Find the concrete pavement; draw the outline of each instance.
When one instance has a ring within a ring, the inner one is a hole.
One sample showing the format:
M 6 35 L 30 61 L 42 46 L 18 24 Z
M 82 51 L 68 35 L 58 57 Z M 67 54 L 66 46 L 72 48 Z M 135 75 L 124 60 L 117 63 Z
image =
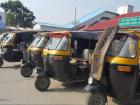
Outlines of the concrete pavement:
M 87 94 L 83 89 L 84 85 L 87 85 L 82 83 L 76 84 L 72 84 L 68 86 L 65 87 L 63 84 L 57 81 L 53 80 L 51 80 L 51 85 L 48 91 L 44 92 L 39 92 L 39 91 L 35 89 L 34 85 L 36 73 L 34 73 L 32 77 L 28 78 L 25 78 L 20 75 L 20 71 L 19 68 L 15 67 L 14 66 L 20 63 L 5 63 L 3 67 L 1 68 L 0 69 L 0 104 L 36 104 L 55 105 L 85 105 Z
M 32 77 L 28 78 L 25 78 L 20 75 L 20 69 L 17 65 L 21 63 L 9 63 L 5 62 L 4 66 L 1 68 L 0 69 L 0 105 L 7 104 L 12 105 L 19 104 L 28 105 L 32 104 L 45 105 L 86 105 L 87 92 L 83 89 L 86 84 L 87 83 L 79 83 L 67 85 L 64 85 L 64 84 L 54 80 L 51 80 L 51 85 L 48 91 L 44 92 L 40 92 L 37 90 L 35 88 L 34 84 L 36 76 L 36 73 L 33 74 Z M 110 100 L 110 103 L 107 105 L 115 105 L 117 104 L 113 104 Z

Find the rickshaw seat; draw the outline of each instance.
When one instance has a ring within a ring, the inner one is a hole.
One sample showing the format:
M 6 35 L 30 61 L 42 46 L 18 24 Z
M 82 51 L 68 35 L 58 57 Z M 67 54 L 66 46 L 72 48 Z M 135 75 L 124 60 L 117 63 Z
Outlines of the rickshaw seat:
M 78 62 L 76 58 L 72 58 L 70 61 L 70 64 L 74 65 L 78 64 Z
M 85 69 L 88 68 L 89 61 L 84 59 L 72 58 L 72 60 L 70 62 L 71 65 L 76 66 L 81 69 Z
M 83 50 L 82 59 L 87 60 L 89 60 L 91 57 L 93 50 L 89 49 L 85 49 Z

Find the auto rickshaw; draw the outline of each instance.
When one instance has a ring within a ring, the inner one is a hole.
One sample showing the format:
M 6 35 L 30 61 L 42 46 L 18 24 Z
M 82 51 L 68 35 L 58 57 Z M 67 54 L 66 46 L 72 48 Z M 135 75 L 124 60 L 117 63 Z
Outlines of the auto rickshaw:
M 16 32 L 8 33 L 6 37 L 2 40 L 1 44 L 0 59 L 2 61 L 3 61 L 3 59 L 9 62 L 20 62 L 23 56 L 22 47 L 27 47 L 32 41 L 35 37 L 34 35 L 38 32 L 32 31 L 23 31 L 21 32 Z M 3 62 L 0 62 L 2 64 L 0 64 L 2 67 L 3 63 Z
M 98 42 L 92 55 L 92 59 L 90 76 L 88 80 L 88 84 L 85 88 L 86 90 L 90 92 L 87 102 L 87 105 L 105 105 L 107 101 L 107 96 L 111 97 L 117 101 L 122 105 L 127 105 L 136 101 L 140 93 L 140 72 L 139 67 L 140 61 L 139 63 L 140 51 L 140 32 L 136 30 L 124 29 L 126 30 L 119 29 L 118 25 L 117 27 L 109 28 L 103 33 L 101 38 Z
M 98 38 L 97 39 L 98 32 L 53 32 L 49 34 L 49 36 L 50 38 L 44 50 L 43 51 L 43 56 L 44 68 L 41 69 L 43 69 L 42 72 L 39 73 L 35 82 L 35 87 L 40 91 L 44 91 L 48 89 L 50 84 L 50 78 L 56 79 L 56 80 L 67 83 L 81 81 L 86 81 L 90 71 L 89 61 L 90 57 L 90 55 L 92 52 L 94 48 Z
M 32 75 L 33 71 L 33 70 L 36 66 L 39 67 L 43 67 L 43 60 L 42 53 L 45 46 L 48 41 L 48 33 L 46 32 L 42 32 L 44 33 L 38 33 L 37 37 L 36 37 L 30 45 L 27 50 L 25 50 L 23 58 L 23 65 L 22 63 L 20 72 L 23 77 L 30 77 Z
M 0 36 L 0 49 L 1 51 L 1 46 L 2 40 L 9 34 L 7 33 L 2 33 Z M 3 61 L 4 60 L 0 59 L 0 68 L 3 64 Z

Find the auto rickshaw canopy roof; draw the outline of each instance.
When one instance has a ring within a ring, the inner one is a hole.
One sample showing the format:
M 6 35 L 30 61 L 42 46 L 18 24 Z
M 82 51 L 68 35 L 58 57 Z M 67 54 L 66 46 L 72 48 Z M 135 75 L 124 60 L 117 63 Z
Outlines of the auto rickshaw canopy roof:
M 10 33 L 17 33 L 15 34 L 22 33 L 39 33 L 36 31 L 13 31 Z
M 51 36 L 55 35 L 57 36 L 61 35 L 59 36 L 67 36 L 72 38 L 73 39 L 81 39 L 94 40 L 98 40 L 98 35 L 102 32 L 100 31 L 92 31 L 94 32 L 90 31 L 62 31 L 64 32 L 60 31 L 61 32 L 52 32 L 48 34 Z
M 49 32 L 40 32 L 36 35 L 48 38 L 49 36 Z
M 121 30 L 119 30 L 118 33 L 130 34 L 136 36 L 138 38 L 140 38 L 140 31 L 139 30 L 127 29 L 123 30 L 125 29 Z

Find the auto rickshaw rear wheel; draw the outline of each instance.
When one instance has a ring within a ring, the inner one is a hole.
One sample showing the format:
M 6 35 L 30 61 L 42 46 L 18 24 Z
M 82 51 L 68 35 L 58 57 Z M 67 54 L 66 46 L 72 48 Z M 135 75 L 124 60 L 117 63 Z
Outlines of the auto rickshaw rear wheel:
M 50 84 L 50 78 L 46 76 L 41 76 L 43 77 L 37 77 L 36 81 L 35 82 L 35 86 L 37 90 L 41 91 L 45 91 L 49 88 Z
M 90 93 L 87 99 L 87 105 L 106 105 L 106 100 L 107 100 L 104 94 L 96 92 L 94 93 Z
M 27 66 L 23 67 L 22 67 L 20 72 L 23 77 L 30 77 L 32 75 L 33 71 L 33 69 L 31 67 Z
M 0 58 L 0 67 L 4 64 L 3 59 Z

